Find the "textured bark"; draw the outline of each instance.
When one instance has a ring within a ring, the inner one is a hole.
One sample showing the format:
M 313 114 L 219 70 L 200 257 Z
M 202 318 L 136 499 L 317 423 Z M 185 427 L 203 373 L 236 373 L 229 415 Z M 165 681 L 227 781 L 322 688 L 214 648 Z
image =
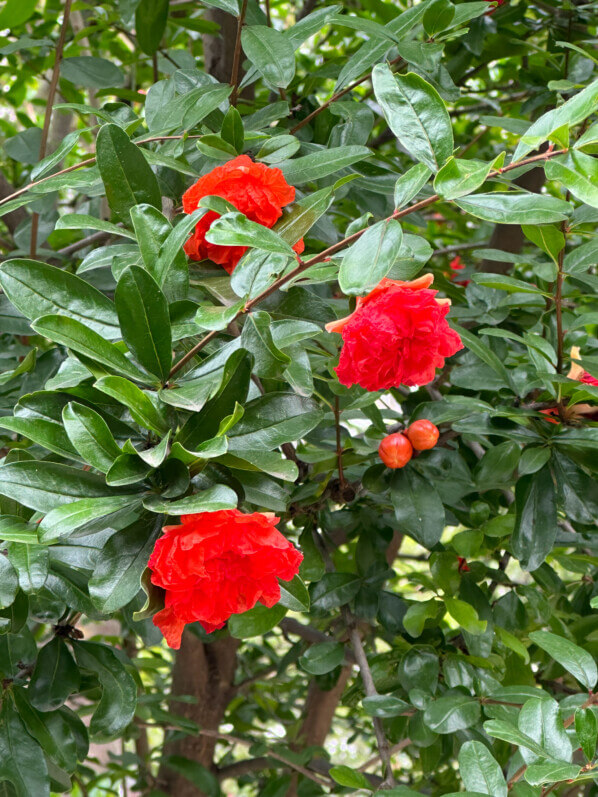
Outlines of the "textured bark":
M 524 237 L 521 226 L 517 224 L 497 224 L 494 228 L 488 247 L 515 254 L 519 253 L 523 247 Z M 513 182 L 529 192 L 540 193 L 545 181 L 545 174 L 542 166 L 530 170 Z M 506 274 L 511 270 L 512 264 L 488 260 L 484 260 L 481 264 L 479 270 L 484 273 L 488 272 L 502 274 Z M 542 146 L 539 151 L 544 151 L 547 146 Z
M 206 20 L 217 23 L 220 27 L 220 31 L 216 35 L 208 34 L 203 35 L 204 58 L 205 70 L 220 82 L 228 83 L 231 77 L 237 31 L 237 18 L 217 8 L 207 8 L 203 15 Z
M 235 638 L 222 638 L 206 645 L 186 630 L 174 667 L 170 708 L 171 712 L 191 720 L 204 729 L 217 730 L 222 720 L 233 693 L 233 684 L 236 666 L 236 653 L 239 643 Z M 199 735 L 186 735 L 168 742 L 164 746 L 164 758 L 171 755 L 183 756 L 208 768 L 212 769 L 216 739 Z M 204 793 L 182 776 L 168 768 L 163 761 L 159 774 L 159 785 L 167 794 L 179 797 L 204 797 Z M 180 702 L 175 699 L 182 696 L 192 696 L 196 700 L 192 703 Z

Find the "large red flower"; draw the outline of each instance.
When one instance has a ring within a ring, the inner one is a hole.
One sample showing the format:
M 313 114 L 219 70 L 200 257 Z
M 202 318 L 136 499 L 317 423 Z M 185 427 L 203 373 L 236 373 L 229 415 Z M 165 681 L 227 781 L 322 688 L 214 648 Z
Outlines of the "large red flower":
M 223 627 L 231 615 L 244 612 L 254 607 L 258 601 L 270 608 L 280 600 L 279 579 L 290 581 L 297 573 L 303 556 L 275 527 L 279 519 L 271 513 L 245 514 L 236 509 L 181 516 L 181 525 L 165 527 L 163 536 L 157 540 L 148 564 L 152 583 L 165 590 L 165 608 L 154 615 L 153 622 L 163 633 L 170 647 L 178 649 L 185 624 L 199 621 L 208 633 Z
M 206 196 L 213 195 L 225 198 L 251 220 L 271 229 L 282 214 L 282 208 L 295 199 L 295 189 L 287 183 L 280 169 L 253 162 L 247 155 L 241 155 L 206 174 L 185 192 L 182 198 L 184 212 L 189 214 L 197 209 L 199 201 Z M 184 246 L 184 250 L 191 259 L 198 261 L 208 259 L 223 266 L 230 275 L 248 247 L 219 245 L 208 242 L 205 236 L 212 223 L 219 215 L 211 210 L 201 218 L 191 236 Z M 299 254 L 305 249 L 302 239 L 292 248 Z
M 436 368 L 444 366 L 445 359 L 462 348 L 462 343 L 457 333 L 449 327 L 445 317 L 449 311 L 449 300 L 435 299 L 437 291 L 429 289 L 434 277 L 429 274 L 409 282 L 391 280 L 386 278 L 367 296 L 357 299 L 356 309 L 349 317 L 327 324 L 326 329 L 331 332 L 340 332 L 344 343 L 336 372 L 341 383 L 347 386 L 357 384 L 370 391 L 385 389 L 402 384 L 408 386 L 425 385 L 433 380 Z

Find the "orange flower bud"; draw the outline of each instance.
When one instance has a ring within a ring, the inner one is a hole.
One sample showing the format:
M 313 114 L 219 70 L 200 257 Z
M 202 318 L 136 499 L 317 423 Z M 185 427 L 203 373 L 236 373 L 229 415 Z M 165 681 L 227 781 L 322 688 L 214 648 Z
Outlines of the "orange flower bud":
M 408 463 L 412 456 L 413 452 L 413 447 L 409 440 L 402 433 L 394 433 L 385 437 L 381 442 L 378 449 L 379 456 L 383 463 L 388 467 L 394 469 L 402 468 Z

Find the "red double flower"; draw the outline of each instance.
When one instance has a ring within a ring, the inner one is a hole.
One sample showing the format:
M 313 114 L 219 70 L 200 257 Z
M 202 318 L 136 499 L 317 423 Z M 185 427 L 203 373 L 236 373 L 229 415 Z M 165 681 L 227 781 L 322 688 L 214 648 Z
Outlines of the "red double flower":
M 271 229 L 282 215 L 282 208 L 294 201 L 295 189 L 287 183 L 281 170 L 254 162 L 246 155 L 241 155 L 204 175 L 184 193 L 182 200 L 184 213 L 190 214 L 198 208 L 199 201 L 204 197 L 212 195 L 224 198 L 249 219 Z M 209 211 L 198 222 L 193 233 L 184 246 L 184 250 L 191 259 L 197 261 L 208 259 L 223 266 L 230 275 L 248 248 L 240 246 L 228 246 L 213 244 L 206 240 L 206 234 L 214 221 L 218 216 L 217 212 Z M 292 248 L 299 254 L 305 249 L 302 239 Z
M 289 581 L 296 575 L 303 556 L 275 527 L 280 519 L 269 513 L 245 514 L 235 509 L 181 516 L 181 525 L 165 527 L 163 536 L 157 540 L 148 564 L 152 583 L 165 590 L 165 608 L 154 615 L 153 622 L 163 633 L 170 647 L 179 649 L 184 625 L 198 621 L 208 633 L 223 627 L 232 614 L 242 613 L 254 607 L 258 601 L 269 608 L 281 600 L 278 579 Z
M 410 282 L 383 279 L 378 286 L 365 297 L 357 299 L 356 309 L 349 317 L 327 324 L 326 329 L 330 332 L 340 332 L 344 342 L 336 372 L 341 383 L 349 387 L 355 383 L 370 391 L 382 390 L 401 385 L 412 386 L 424 385 L 434 380 L 436 368 L 444 367 L 445 359 L 461 349 L 463 345 L 458 334 L 450 328 L 445 318 L 449 310 L 449 299 L 436 299 L 437 291 L 429 289 L 434 277 L 430 273 Z

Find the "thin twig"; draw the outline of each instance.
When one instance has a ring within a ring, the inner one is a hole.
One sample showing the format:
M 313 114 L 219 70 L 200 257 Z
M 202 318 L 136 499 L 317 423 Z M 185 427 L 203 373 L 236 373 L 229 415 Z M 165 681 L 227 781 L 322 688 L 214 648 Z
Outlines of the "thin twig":
M 336 448 L 338 467 L 340 488 L 341 494 L 345 487 L 345 481 L 343 469 L 342 454 L 343 454 L 342 447 L 340 419 L 340 403 L 339 398 L 337 395 L 335 398 L 334 408 L 336 435 Z
M 557 330 L 557 360 L 556 369 L 558 374 L 562 373 L 563 363 L 563 346 L 564 338 L 562 318 L 562 292 L 564 277 L 563 267 L 566 243 L 558 254 L 557 262 L 558 268 L 556 280 L 555 299 L 556 324 Z M 566 236 L 567 224 L 564 220 L 561 224 L 561 232 Z
M 65 0 L 63 18 L 56 50 L 55 59 L 48 94 L 39 151 L 39 160 L 41 161 L 45 157 L 54 103 L 59 77 L 61 63 L 69 20 L 72 0 Z M 31 223 L 30 255 L 33 260 L 37 253 L 37 241 L 39 222 L 39 213 L 33 213 Z
M 239 71 L 241 52 L 241 36 L 247 8 L 248 0 L 243 0 L 242 6 L 238 18 L 238 22 L 236 39 L 230 83 L 233 88 L 230 99 L 230 105 L 235 106 L 237 102 L 239 87 Z
M 351 644 L 360 672 L 365 692 L 367 697 L 374 697 L 378 695 L 360 635 L 354 623 L 354 619 L 347 608 L 345 613 L 350 619 L 351 624 L 349 633 Z M 379 754 L 384 770 L 384 786 L 394 787 L 395 783 L 392 766 L 390 746 L 383 727 L 382 720 L 374 716 L 373 722 Z
M 296 267 L 274 282 L 267 288 L 251 300 L 237 313 L 236 319 L 249 312 L 259 303 L 278 290 L 284 285 L 314 265 L 322 262 L 356 241 L 369 228 L 364 228 L 333 245 L 306 261 L 300 260 Z M 490 172 L 487 179 L 491 179 L 497 176 L 533 163 L 541 162 L 566 153 L 568 149 L 562 149 L 545 152 L 508 165 L 498 170 Z M 218 332 L 212 331 L 203 338 L 172 367 L 169 375 L 170 379 L 188 362 L 212 340 L 217 336 Z M 435 194 L 430 197 L 404 209 L 395 211 L 391 216 L 387 217 L 385 221 L 402 218 L 410 214 L 424 209 L 441 199 L 440 194 Z

